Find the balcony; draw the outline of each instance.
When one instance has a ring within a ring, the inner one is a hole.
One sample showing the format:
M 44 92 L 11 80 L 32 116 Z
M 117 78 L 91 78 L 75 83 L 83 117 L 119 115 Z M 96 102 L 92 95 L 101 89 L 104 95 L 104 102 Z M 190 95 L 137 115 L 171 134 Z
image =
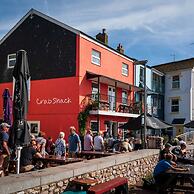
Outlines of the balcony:
M 153 80 L 152 83 L 152 91 L 157 93 L 162 94 L 164 93 L 164 84 L 161 83 Z
M 103 94 L 99 94 L 99 97 L 98 94 L 89 94 L 84 98 L 87 98 L 87 100 L 89 103 L 93 103 L 94 105 L 92 108 L 92 110 L 108 111 L 113 112 L 123 113 L 140 114 L 142 113 L 142 107 L 143 107 L 141 102 L 133 102 L 127 99 L 123 98 L 116 98 L 118 97 Z

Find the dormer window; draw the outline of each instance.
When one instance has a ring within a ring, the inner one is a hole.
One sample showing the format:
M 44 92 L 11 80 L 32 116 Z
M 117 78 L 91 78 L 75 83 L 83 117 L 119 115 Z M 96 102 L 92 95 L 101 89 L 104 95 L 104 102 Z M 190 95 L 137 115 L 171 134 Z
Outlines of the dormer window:
M 16 53 L 12 53 L 14 54 L 8 54 L 7 59 L 7 67 L 10 68 L 14 68 L 16 61 Z

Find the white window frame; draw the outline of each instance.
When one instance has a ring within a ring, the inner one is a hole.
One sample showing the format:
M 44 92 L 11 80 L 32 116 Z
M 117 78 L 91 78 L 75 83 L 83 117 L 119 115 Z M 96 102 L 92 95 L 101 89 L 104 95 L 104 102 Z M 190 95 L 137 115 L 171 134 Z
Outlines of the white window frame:
M 27 121 L 28 124 L 30 129 L 30 133 L 35 136 L 39 136 L 38 135 L 40 131 L 40 121 Z M 33 131 L 34 126 L 35 127 L 37 127 L 37 130 L 35 131 Z
M 178 98 L 172 98 L 171 101 L 171 113 L 178 113 L 180 110 L 180 99 Z M 178 105 L 174 105 L 172 104 L 173 100 L 178 100 Z M 172 108 L 174 107 L 178 107 L 178 111 L 173 111 Z
M 10 68 L 14 68 L 15 64 L 14 66 L 12 66 L 10 64 L 11 61 L 15 61 L 16 63 L 16 53 L 11 53 L 13 54 L 8 54 L 7 57 L 7 66 L 10 70 Z M 9 59 L 11 58 L 9 57 L 15 57 L 13 58 Z
M 144 82 L 144 67 L 140 66 L 139 77 L 140 82 Z
M 99 66 L 101 65 L 101 52 L 98 51 L 94 49 L 92 49 L 91 60 L 92 63 Z M 93 51 L 94 52 L 99 54 L 99 57 L 95 55 L 93 55 Z M 99 62 L 96 62 L 97 61 Z
M 125 63 L 122 63 L 122 75 L 127 76 L 128 76 L 129 72 L 129 65 Z
M 122 104 L 125 104 L 126 106 L 128 99 L 128 94 L 127 90 L 122 90 Z M 126 93 L 126 98 L 124 98 L 123 93 Z M 126 101 L 126 102 L 123 101 L 127 100 Z
M 180 87 L 180 75 L 176 75 L 172 76 L 172 89 L 179 89 Z M 174 77 L 178 77 L 178 80 L 173 80 Z
M 97 94 L 99 93 L 100 96 L 100 88 L 99 86 L 99 91 L 97 93 L 92 90 L 93 89 L 92 84 L 94 84 L 98 85 L 98 83 L 94 82 L 92 82 L 91 85 L 91 92 L 92 98 L 93 100 L 97 100 L 96 97 Z

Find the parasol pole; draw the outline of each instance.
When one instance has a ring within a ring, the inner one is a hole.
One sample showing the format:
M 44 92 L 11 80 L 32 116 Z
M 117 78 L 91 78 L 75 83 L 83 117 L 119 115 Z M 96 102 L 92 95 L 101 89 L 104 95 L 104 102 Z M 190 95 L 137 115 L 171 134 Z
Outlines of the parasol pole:
M 16 155 L 17 159 L 16 157 L 17 162 L 16 171 L 18 175 L 20 172 L 20 164 L 21 152 L 22 148 L 23 147 L 20 146 L 16 147 Z

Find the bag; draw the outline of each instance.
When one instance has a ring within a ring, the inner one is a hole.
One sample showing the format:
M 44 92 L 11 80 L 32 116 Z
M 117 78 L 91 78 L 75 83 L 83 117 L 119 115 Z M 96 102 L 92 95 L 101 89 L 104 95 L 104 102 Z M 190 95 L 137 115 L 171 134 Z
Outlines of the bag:
M 148 179 L 142 178 L 143 182 L 143 188 L 145 189 L 154 190 L 155 188 L 156 187 L 154 178 L 150 178 Z

